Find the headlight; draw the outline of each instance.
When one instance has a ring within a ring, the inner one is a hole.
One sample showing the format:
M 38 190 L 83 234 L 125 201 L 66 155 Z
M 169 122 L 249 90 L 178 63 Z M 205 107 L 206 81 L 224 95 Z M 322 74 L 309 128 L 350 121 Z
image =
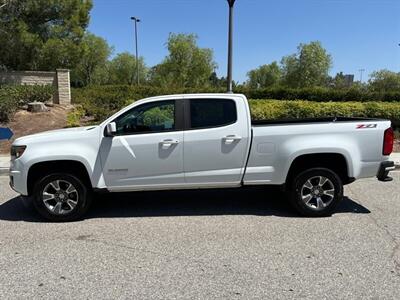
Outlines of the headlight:
M 25 146 L 12 146 L 11 149 L 11 160 L 16 159 L 22 156 L 22 155 L 26 149 L 27 146 L 23 145 Z

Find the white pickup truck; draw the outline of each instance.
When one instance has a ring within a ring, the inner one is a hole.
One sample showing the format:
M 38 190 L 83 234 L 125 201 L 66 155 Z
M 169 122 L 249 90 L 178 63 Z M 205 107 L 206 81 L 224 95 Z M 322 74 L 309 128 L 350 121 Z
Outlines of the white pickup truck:
M 377 176 L 382 182 L 391 180 L 387 173 L 395 168 L 389 157 L 393 147 L 393 132 L 390 121 L 373 119 L 336 117 L 316 119 L 308 119 L 251 121 L 250 110 L 246 97 L 238 94 L 192 94 L 154 97 L 135 102 L 97 126 L 56 130 L 19 138 L 13 143 L 11 151 L 10 184 L 13 189 L 34 202 L 34 206 L 42 216 L 53 221 L 68 221 L 81 218 L 87 210 L 95 191 L 124 192 L 129 191 L 240 187 L 244 185 L 280 185 L 287 191 L 291 202 L 300 214 L 307 216 L 326 216 L 332 214 L 343 196 L 343 186 L 361 178 Z

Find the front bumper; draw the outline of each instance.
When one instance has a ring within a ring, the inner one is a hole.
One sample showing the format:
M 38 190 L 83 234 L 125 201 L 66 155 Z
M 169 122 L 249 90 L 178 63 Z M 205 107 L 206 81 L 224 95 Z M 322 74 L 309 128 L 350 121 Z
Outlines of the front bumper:
M 9 174 L 10 180 L 10 187 L 15 191 L 23 195 L 27 195 L 26 173 L 24 171 L 24 166 L 20 160 L 19 162 L 19 159 L 11 161 L 10 166 L 10 170 Z
M 377 175 L 377 179 L 380 181 L 386 182 L 394 180 L 393 179 L 393 178 L 389 176 L 389 172 L 395 170 L 395 166 L 393 161 L 385 161 L 380 164 L 380 167 Z

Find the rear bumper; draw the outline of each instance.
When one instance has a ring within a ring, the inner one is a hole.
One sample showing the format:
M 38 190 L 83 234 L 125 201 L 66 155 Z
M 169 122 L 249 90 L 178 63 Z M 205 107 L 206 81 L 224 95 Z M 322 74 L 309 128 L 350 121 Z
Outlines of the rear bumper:
M 380 164 L 380 167 L 378 171 L 377 178 L 380 181 L 386 182 L 394 180 L 393 179 L 393 178 L 389 176 L 389 172 L 395 170 L 395 166 L 393 161 L 385 161 Z

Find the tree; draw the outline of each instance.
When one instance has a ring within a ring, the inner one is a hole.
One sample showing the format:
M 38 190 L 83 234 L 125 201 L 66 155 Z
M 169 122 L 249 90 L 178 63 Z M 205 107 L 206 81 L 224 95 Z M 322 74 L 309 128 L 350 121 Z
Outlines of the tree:
M 279 84 L 281 77 L 282 72 L 278 63 L 274 61 L 271 64 L 263 65 L 256 69 L 251 71 L 247 74 L 249 78 L 247 83 L 249 87 L 254 88 L 264 88 L 273 86 Z
M 327 86 L 328 86 L 335 89 L 347 89 L 352 87 L 357 88 L 357 86 L 355 86 L 354 77 L 355 76 L 350 74 L 346 75 L 342 72 L 340 72 L 336 74 L 335 77 L 329 77 L 327 84 Z
M 95 78 L 96 71 L 100 68 L 105 68 L 107 63 L 108 58 L 112 52 L 112 48 L 108 45 L 107 41 L 90 33 L 86 33 L 82 41 L 81 46 L 81 57 L 79 63 L 76 68 L 73 72 L 73 81 L 82 83 L 80 85 L 89 85 L 96 82 L 93 82 L 97 79 Z
M 372 91 L 379 92 L 400 91 L 400 73 L 393 72 L 385 69 L 383 70 L 375 71 L 370 75 L 369 86 Z
M 125 52 L 117 55 L 110 63 L 108 67 L 109 77 L 109 84 L 132 84 L 137 81 L 136 64 L 136 57 L 127 52 Z M 139 57 L 138 61 L 139 63 L 139 75 L 141 82 L 147 79 L 147 75 L 148 71 L 144 61 L 143 57 Z
M 202 87 L 208 85 L 211 76 L 216 66 L 216 64 L 213 59 L 213 53 L 211 49 L 199 48 L 197 44 L 197 36 L 192 34 L 170 34 L 167 44 L 169 55 L 164 59 L 162 63 L 152 68 L 150 77 L 152 82 L 157 85 L 166 85 L 178 87 Z
M 92 0 L 21 0 L 17 1 L 9 1 L 7 5 L 0 10 L 0 22 L 1 26 L 0 33 L 0 65 L 8 69 L 15 70 L 54 70 L 54 68 L 73 68 L 78 63 L 80 56 L 80 43 L 89 22 L 89 13 L 92 7 Z
M 226 88 L 227 84 L 227 80 L 224 76 L 220 77 L 219 78 L 217 74 L 214 70 L 214 72 L 212 72 L 209 78 L 209 84 L 211 87 L 218 88 Z M 235 81 L 233 81 L 233 87 L 237 87 L 235 86 L 237 85 Z
M 328 74 L 332 64 L 332 58 L 322 46 L 320 42 L 316 41 L 308 44 L 299 44 L 297 54 L 284 57 L 281 62 L 283 71 L 283 80 L 286 85 L 294 88 L 303 87 L 323 86 L 326 85 L 328 78 Z
M 346 84 L 346 78 L 343 72 L 338 72 L 334 78 L 330 78 L 330 86 L 331 86 L 336 89 L 342 89 L 348 87 Z

